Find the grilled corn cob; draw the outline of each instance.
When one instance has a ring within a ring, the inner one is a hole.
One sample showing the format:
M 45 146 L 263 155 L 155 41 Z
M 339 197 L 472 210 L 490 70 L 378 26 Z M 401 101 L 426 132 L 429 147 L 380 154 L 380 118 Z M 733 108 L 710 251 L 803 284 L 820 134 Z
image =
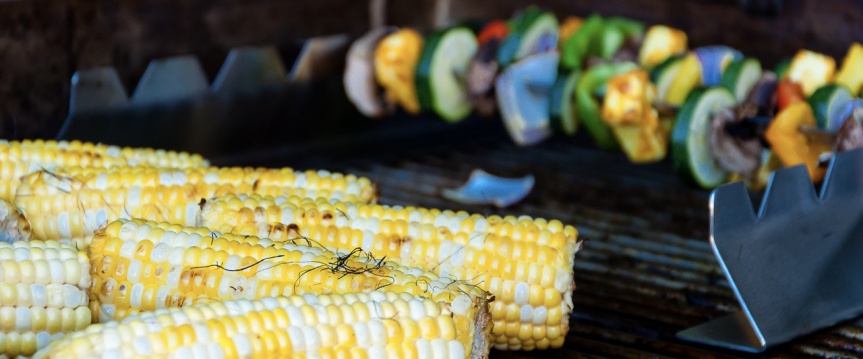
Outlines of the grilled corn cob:
M 118 322 L 97 324 L 54 343 L 37 354 L 35 358 L 111 358 L 144 356 L 186 358 L 279 358 L 302 357 L 340 358 L 487 358 L 489 349 L 482 347 L 482 338 L 458 330 L 457 321 L 460 316 L 439 302 L 403 293 L 374 291 L 369 293 L 282 296 L 259 299 L 204 303 L 182 308 L 162 309 L 137 315 Z
M 134 148 L 113 146 L 76 141 L 50 141 L 38 140 L 10 141 L 0 140 L 0 199 L 12 201 L 21 177 L 30 173 L 40 170 L 54 171 L 59 168 L 73 166 L 96 167 L 105 168 L 115 166 L 128 165 L 135 166 L 146 165 L 167 168 L 195 168 L 208 166 L 208 162 L 199 155 L 193 155 L 183 152 L 168 151 L 145 148 Z
M 12 357 L 33 355 L 36 351 L 64 334 L 82 329 L 91 323 L 91 313 L 88 307 L 88 291 L 90 286 L 89 265 L 86 255 L 55 241 L 36 241 L 32 242 L 0 243 L 0 356 Z
M 288 169 L 218 168 L 214 167 L 182 170 L 147 167 L 120 167 L 109 169 L 86 167 L 69 167 L 56 172 L 40 171 L 24 177 L 17 193 L 15 204 L 24 214 L 30 223 L 34 239 L 53 239 L 71 241 L 81 249 L 86 247 L 94 231 L 108 222 L 121 218 L 138 218 L 189 225 L 194 225 L 203 199 L 227 192 L 279 194 L 342 199 L 352 201 L 373 201 L 374 190 L 369 179 L 323 171 L 311 171 L 301 172 Z
M 359 247 L 378 256 L 384 256 L 434 272 L 439 275 L 469 282 L 496 296 L 491 308 L 494 346 L 499 349 L 526 350 L 561 347 L 568 329 L 569 315 L 572 309 L 572 293 L 575 287 L 572 270 L 575 252 L 580 248 L 575 228 L 554 220 L 494 216 L 486 217 L 466 213 L 410 207 L 406 208 L 313 200 L 294 197 L 271 197 L 256 195 L 227 195 L 209 200 L 203 207 L 199 224 L 220 232 L 263 237 L 278 242 L 302 242 L 304 237 L 315 238 L 320 245 L 337 251 Z
M 211 300 L 259 299 L 264 297 L 308 293 L 315 294 L 381 291 L 409 294 L 447 304 L 455 315 L 455 328 L 458 333 L 488 333 L 488 300 L 485 292 L 474 286 L 446 279 L 413 267 L 407 267 L 357 251 L 337 254 L 320 248 L 287 244 L 273 246 L 273 241 L 252 236 L 220 235 L 205 228 L 196 229 L 164 223 L 135 220 L 117 220 L 96 234 L 90 247 L 93 280 L 90 305 L 100 322 L 119 320 L 139 312 L 171 307 L 180 307 Z M 466 339 L 465 346 L 472 345 Z

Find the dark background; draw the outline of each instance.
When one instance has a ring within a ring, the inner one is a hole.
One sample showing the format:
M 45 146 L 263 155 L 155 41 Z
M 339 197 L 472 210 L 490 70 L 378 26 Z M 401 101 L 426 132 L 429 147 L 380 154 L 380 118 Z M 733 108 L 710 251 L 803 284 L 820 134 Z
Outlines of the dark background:
M 70 77 L 75 70 L 114 65 L 127 89 L 133 89 L 150 60 L 173 55 L 192 54 L 198 56 L 210 80 L 214 78 L 230 48 L 251 45 L 276 45 L 289 62 L 304 39 L 311 36 L 342 33 L 357 36 L 370 27 L 369 2 L 360 0 L 279 1 L 267 0 L 180 0 L 158 1 L 128 0 L 101 1 L 87 0 L 0 0 L 0 138 L 54 137 L 67 113 Z M 823 52 L 841 60 L 852 41 L 863 41 L 863 2 L 851 0 L 790 0 L 786 1 L 720 0 L 649 0 L 557 1 L 445 0 L 449 7 L 449 23 L 466 18 L 505 18 L 527 5 L 536 4 L 554 11 L 561 17 L 569 15 L 585 16 L 592 12 L 630 17 L 650 23 L 662 23 L 682 28 L 688 33 L 691 47 L 713 44 L 728 44 L 770 65 L 802 48 Z M 386 3 L 386 23 L 412 26 L 428 31 L 435 27 L 434 10 L 442 2 L 433 0 L 405 1 L 394 0 Z M 762 3 L 783 3 L 782 12 L 777 16 L 753 16 L 745 10 L 744 3 L 753 8 Z

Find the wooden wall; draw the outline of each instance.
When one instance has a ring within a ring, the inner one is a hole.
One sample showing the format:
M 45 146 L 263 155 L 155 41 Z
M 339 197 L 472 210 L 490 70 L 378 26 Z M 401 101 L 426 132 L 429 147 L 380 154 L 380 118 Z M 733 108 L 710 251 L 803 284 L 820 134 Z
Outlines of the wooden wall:
M 117 68 L 126 87 L 131 91 L 151 59 L 178 54 L 196 54 L 200 59 L 211 81 L 230 48 L 244 45 L 275 44 L 290 58 L 303 39 L 310 36 L 339 33 L 359 34 L 369 27 L 369 0 L 280 0 L 119 0 L 107 1 L 85 0 L 0 0 L 0 138 L 53 137 L 66 114 L 70 77 L 75 70 L 108 65 Z M 753 17 L 746 14 L 735 0 L 442 0 L 389 0 L 385 5 L 385 19 L 390 24 L 415 26 L 427 31 L 436 26 L 435 13 L 442 4 L 448 7 L 449 22 L 470 18 L 506 18 L 518 9 L 534 3 L 555 11 L 559 15 L 586 15 L 592 12 L 626 16 L 652 23 L 664 23 L 686 29 L 692 45 L 727 44 L 760 58 L 770 65 L 804 47 L 841 58 L 851 41 L 863 41 L 863 2 L 856 0 L 787 0 L 782 13 L 775 18 Z

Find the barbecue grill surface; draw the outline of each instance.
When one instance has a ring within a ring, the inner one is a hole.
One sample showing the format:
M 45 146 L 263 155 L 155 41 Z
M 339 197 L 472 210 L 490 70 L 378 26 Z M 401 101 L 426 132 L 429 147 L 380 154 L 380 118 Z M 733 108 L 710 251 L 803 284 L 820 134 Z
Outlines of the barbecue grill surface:
M 719 349 L 679 340 L 674 336 L 678 331 L 739 310 L 739 306 L 709 247 L 708 238 L 708 192 L 688 186 L 677 177 L 668 161 L 650 165 L 630 164 L 623 154 L 598 150 L 584 136 L 573 139 L 558 138 L 531 148 L 519 148 L 506 139 L 501 130 L 485 134 L 471 133 L 470 139 L 424 147 L 410 141 L 381 142 L 381 151 L 354 150 L 352 156 L 304 156 L 289 158 L 263 154 L 239 164 L 335 169 L 368 176 L 378 184 L 382 204 L 459 209 L 485 214 L 510 214 L 559 219 L 578 228 L 580 236 L 588 241 L 576 257 L 574 270 L 577 287 L 574 297 L 574 307 L 564 349 L 527 352 L 493 352 L 491 358 L 652 357 L 732 358 L 763 357 L 863 357 L 863 321 L 856 320 L 807 336 L 757 355 Z M 526 199 L 512 207 L 500 210 L 491 207 L 464 205 L 446 200 L 440 195 L 441 189 L 461 186 L 474 168 L 481 168 L 496 175 L 517 177 L 530 173 L 536 177 L 535 187 Z

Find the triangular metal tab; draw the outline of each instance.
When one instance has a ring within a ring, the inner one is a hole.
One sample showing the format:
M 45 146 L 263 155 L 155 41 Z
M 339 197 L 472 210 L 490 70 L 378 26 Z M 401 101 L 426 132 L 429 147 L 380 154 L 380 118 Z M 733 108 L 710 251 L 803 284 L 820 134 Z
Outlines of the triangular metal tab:
M 232 49 L 219 72 L 212 86 L 213 91 L 218 92 L 247 91 L 253 90 L 265 85 L 286 81 L 286 71 L 280 56 L 274 46 L 266 47 L 247 47 Z
M 132 103 L 146 104 L 168 101 L 174 101 L 206 93 L 209 89 L 209 84 L 202 68 L 197 58 L 193 56 L 179 56 L 151 61 L 136 88 L 132 97 Z
M 305 42 L 300 54 L 291 71 L 289 78 L 293 81 L 308 81 L 318 77 L 339 72 L 343 69 L 345 58 L 350 42 L 349 36 L 345 34 L 336 35 L 312 38 Z
M 734 182 L 732 183 L 723 185 L 715 189 L 710 196 L 709 207 L 711 218 L 711 232 L 720 231 L 754 224 L 756 220 L 756 216 L 747 190 L 743 182 Z
M 69 117 L 81 113 L 103 110 L 125 105 L 129 100 L 127 93 L 115 69 L 111 67 L 104 67 L 78 71 L 73 76 L 71 81 Z
M 834 156 L 831 162 L 826 178 L 822 187 L 821 196 L 822 200 L 837 199 L 852 195 L 860 196 L 860 188 L 863 188 L 863 148 L 839 153 Z
M 817 205 L 818 200 L 806 166 L 802 165 L 792 167 L 783 169 L 773 172 L 768 183 L 759 213 L 759 217 L 769 216 L 773 213 L 786 213 L 789 209 L 805 207 L 811 207 Z

